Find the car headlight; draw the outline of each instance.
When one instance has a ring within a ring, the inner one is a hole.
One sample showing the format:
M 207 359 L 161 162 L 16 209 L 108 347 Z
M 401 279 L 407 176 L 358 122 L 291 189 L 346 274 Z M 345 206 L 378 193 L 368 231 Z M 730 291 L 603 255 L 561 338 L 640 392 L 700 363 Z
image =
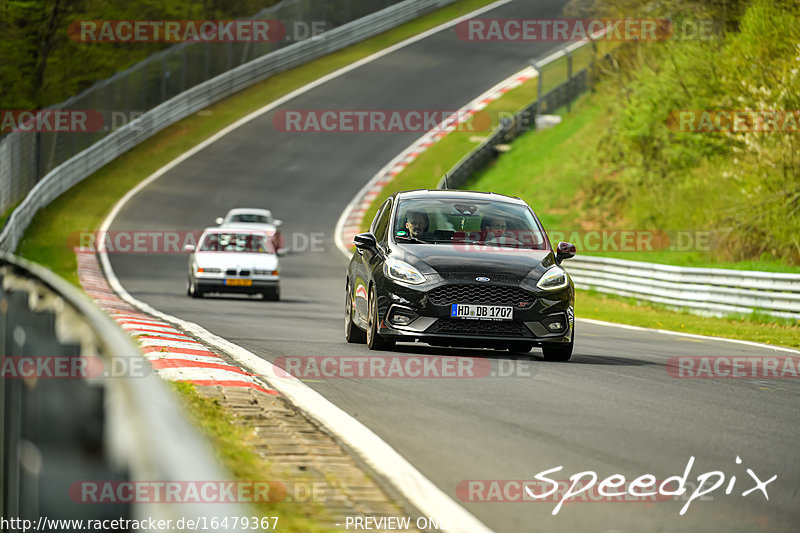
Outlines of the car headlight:
M 383 270 L 385 276 L 393 280 L 410 284 L 420 284 L 425 282 L 426 280 L 425 276 L 417 269 L 409 264 L 396 259 L 387 259 L 384 264 Z
M 219 268 L 208 268 L 198 267 L 197 270 L 198 273 L 221 273 L 221 269 Z
M 568 285 L 568 277 L 566 271 L 558 266 L 555 266 L 545 272 L 537 283 L 537 288 L 545 290 L 551 290 L 562 289 Z
M 272 270 L 258 269 L 254 269 L 252 274 L 259 275 L 278 275 L 278 269 Z

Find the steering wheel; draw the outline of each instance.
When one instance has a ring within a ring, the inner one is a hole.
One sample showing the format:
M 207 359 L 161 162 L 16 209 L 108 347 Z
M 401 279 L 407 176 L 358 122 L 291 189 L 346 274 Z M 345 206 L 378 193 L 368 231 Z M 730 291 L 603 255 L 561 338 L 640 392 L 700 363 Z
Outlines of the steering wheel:
M 492 243 L 505 244 L 523 244 L 523 242 L 515 238 L 507 233 L 503 233 L 498 235 L 494 235 L 486 242 L 490 244 Z

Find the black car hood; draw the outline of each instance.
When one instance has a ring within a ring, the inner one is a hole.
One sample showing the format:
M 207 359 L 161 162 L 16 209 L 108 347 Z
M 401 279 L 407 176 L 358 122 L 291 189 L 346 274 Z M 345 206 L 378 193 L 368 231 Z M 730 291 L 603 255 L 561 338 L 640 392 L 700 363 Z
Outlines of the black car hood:
M 448 280 L 457 280 L 474 281 L 477 276 L 487 277 L 496 282 L 519 282 L 534 270 L 536 278 L 555 263 L 552 251 L 474 245 L 426 244 L 404 244 L 395 244 L 396 257 L 412 264 L 423 272 L 429 267 Z

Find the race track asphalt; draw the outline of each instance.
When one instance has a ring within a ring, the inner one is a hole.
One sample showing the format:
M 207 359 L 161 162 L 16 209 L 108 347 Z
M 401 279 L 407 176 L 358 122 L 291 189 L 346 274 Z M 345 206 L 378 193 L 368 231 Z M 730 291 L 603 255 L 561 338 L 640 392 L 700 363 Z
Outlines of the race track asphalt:
M 553 517 L 554 502 L 464 503 L 465 507 L 496 532 L 546 531 L 591 532 L 691 531 L 796 531 L 800 529 L 799 388 L 797 379 L 679 379 L 669 376 L 665 364 L 669 357 L 684 355 L 770 355 L 770 349 L 578 322 L 575 354 L 569 364 L 545 363 L 537 350 L 523 358 L 492 351 L 444 349 L 402 344 L 392 355 L 467 355 L 491 358 L 494 372 L 513 370 L 512 375 L 464 379 L 335 379 L 308 381 L 309 385 L 383 438 L 445 492 L 457 499 L 456 488 L 463 480 L 530 480 L 538 472 L 564 465 L 556 480 L 587 470 L 606 476 L 652 474 L 659 479 L 682 474 L 690 457 L 697 458 L 689 480 L 714 469 L 737 478 L 732 495 L 719 488 L 710 498 L 693 502 L 684 516 L 678 515 L 684 501 L 567 504 Z M 333 226 L 346 205 L 369 178 L 418 137 L 418 133 L 283 133 L 273 127 L 274 110 L 244 125 L 180 164 L 135 196 L 115 219 L 111 230 L 196 230 L 213 224 L 214 218 L 237 206 L 267 207 L 284 221 L 284 231 L 296 250 L 282 258 L 282 301 L 270 302 L 240 297 L 212 297 L 194 301 L 185 295 L 186 256 L 167 254 L 110 254 L 114 271 L 130 294 L 162 311 L 196 323 L 272 362 L 283 356 L 365 356 L 370 353 L 364 345 L 347 345 L 341 333 L 346 260 L 333 244 Z M 554 43 L 472 43 L 461 41 L 450 28 L 326 83 L 281 106 L 279 110 L 328 109 L 455 109 L 554 48 Z M 557 18 L 563 1 L 529 2 L 515 1 L 482 16 L 489 18 Z M 778 476 L 768 487 L 769 502 L 758 492 L 740 496 L 753 485 L 747 467 L 762 479 Z M 322 244 L 304 245 L 312 235 Z

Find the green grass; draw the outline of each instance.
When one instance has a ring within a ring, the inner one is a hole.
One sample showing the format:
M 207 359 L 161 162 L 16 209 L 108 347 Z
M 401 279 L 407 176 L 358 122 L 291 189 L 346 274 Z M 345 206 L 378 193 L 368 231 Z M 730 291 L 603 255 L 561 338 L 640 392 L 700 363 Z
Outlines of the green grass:
M 10 216 L 16 207 L 18 207 L 21 201 L 19 201 L 5 211 L 4 213 L 0 214 L 0 230 L 1 232 L 7 220 Z
M 755 313 L 750 315 L 733 315 L 722 318 L 706 317 L 691 314 L 687 311 L 674 311 L 658 304 L 638 302 L 634 299 L 602 294 L 592 291 L 577 290 L 575 309 L 576 317 L 587 318 L 651 328 L 736 339 L 800 348 L 800 321 L 772 317 Z
M 22 239 L 16 253 L 25 258 L 44 265 L 74 284 L 78 284 L 75 256 L 70 246 L 70 236 L 76 232 L 96 230 L 117 200 L 142 180 L 170 161 L 238 119 L 276 99 L 316 79 L 423 31 L 490 3 L 493 0 L 463 0 L 355 45 L 269 78 L 171 126 L 116 159 L 62 195 L 48 206 L 38 212 Z
M 172 382 L 172 387 L 178 392 L 188 417 L 212 443 L 219 462 L 231 473 L 233 480 L 243 482 L 282 481 L 282 476 L 248 444 L 253 433 L 242 426 L 231 423 L 231 414 L 215 400 L 200 396 L 193 385 L 182 382 Z M 333 521 L 326 508 L 319 502 L 305 503 L 301 505 L 276 502 L 262 502 L 252 504 L 262 517 L 278 517 L 276 530 L 297 533 L 320 533 L 334 530 L 320 526 L 320 523 L 332 523 Z M 312 482 L 318 480 L 291 480 L 297 482 Z

